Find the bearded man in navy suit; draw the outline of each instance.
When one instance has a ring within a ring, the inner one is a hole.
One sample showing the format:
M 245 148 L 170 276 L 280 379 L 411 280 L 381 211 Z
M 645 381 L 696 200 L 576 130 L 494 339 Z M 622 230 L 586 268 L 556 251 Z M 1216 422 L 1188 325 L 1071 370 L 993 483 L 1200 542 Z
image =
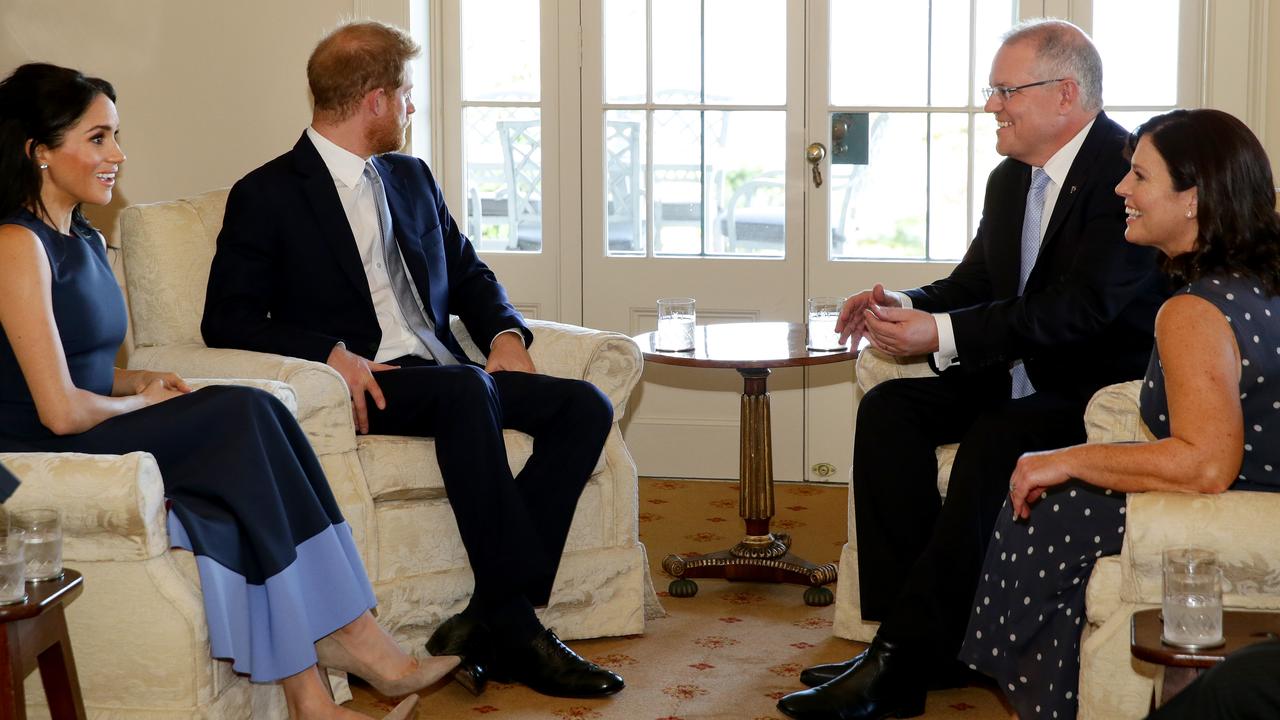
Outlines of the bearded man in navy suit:
M 340 26 L 317 45 L 306 67 L 314 106 L 312 122 L 292 150 L 251 172 L 231 189 L 210 275 L 202 329 L 206 344 L 286 355 L 327 363 L 341 375 L 350 390 L 358 432 L 433 437 L 448 497 L 475 577 L 475 591 L 468 608 L 439 627 L 426 646 L 433 654 L 462 655 L 458 679 L 478 695 L 487 677 L 523 683 L 544 694 L 572 697 L 607 696 L 623 688 L 622 678 L 582 659 L 539 623 L 533 608 L 547 603 L 576 505 L 612 424 L 612 406 L 590 383 L 538 375 L 526 348 L 533 338 L 496 278 L 452 219 L 435 179 L 422 160 L 399 153 L 413 108 L 408 62 L 421 50 L 404 32 L 379 22 L 360 22 Z M 502 435 L 506 427 L 534 436 L 534 453 L 517 478 L 509 472 Z M 459 315 L 472 338 L 488 353 L 484 368 L 469 362 L 449 329 L 449 315 Z

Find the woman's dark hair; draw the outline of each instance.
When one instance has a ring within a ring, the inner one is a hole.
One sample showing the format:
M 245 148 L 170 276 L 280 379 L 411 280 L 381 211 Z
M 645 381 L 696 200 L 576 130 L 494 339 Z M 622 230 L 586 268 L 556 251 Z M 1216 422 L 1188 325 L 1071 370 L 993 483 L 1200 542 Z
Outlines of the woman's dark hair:
M 1232 272 L 1255 277 L 1265 284 L 1270 295 L 1280 294 L 1280 218 L 1276 211 L 1276 197 L 1270 162 L 1260 142 L 1244 123 L 1226 112 L 1208 109 L 1175 110 L 1155 117 L 1140 126 L 1130 142 L 1130 153 L 1140 139 L 1146 137 L 1166 162 L 1175 191 L 1196 188 L 1198 234 L 1192 251 L 1163 260 L 1165 270 L 1182 281 L 1190 282 L 1210 274 Z
M 76 70 L 42 63 L 20 65 L 11 75 L 0 82 L 0 219 L 8 217 L 21 208 L 27 208 L 40 215 L 48 215 L 40 196 L 41 173 L 33 156 L 34 148 L 39 145 L 55 148 L 61 145 L 67 130 L 74 126 L 99 95 L 105 95 L 114 102 L 116 98 L 114 88 L 105 80 L 86 76 Z M 80 212 L 78 206 L 75 211 L 78 220 Z

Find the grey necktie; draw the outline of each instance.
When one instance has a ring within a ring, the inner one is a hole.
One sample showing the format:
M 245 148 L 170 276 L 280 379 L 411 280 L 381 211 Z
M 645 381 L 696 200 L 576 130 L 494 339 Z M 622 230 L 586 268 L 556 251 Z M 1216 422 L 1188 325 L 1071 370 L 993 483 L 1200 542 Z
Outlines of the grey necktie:
M 387 271 L 392 290 L 402 314 L 409 328 L 426 347 L 438 365 L 458 365 L 458 360 L 435 334 L 433 321 L 417 298 L 393 234 L 389 208 L 381 178 L 371 163 L 367 161 L 363 174 L 366 181 L 370 184 L 378 216 L 382 248 Z
M 1034 168 L 1032 175 L 1032 180 L 1027 198 L 1021 237 L 1021 251 L 1018 294 L 1022 294 L 1037 258 L 1042 240 L 1040 234 L 1042 222 L 1046 191 L 1050 178 L 1042 168 Z M 1021 360 L 1016 360 L 1010 368 L 1012 382 L 1011 397 L 1016 399 L 1033 394 L 1035 390 L 1027 375 L 1025 367 Z

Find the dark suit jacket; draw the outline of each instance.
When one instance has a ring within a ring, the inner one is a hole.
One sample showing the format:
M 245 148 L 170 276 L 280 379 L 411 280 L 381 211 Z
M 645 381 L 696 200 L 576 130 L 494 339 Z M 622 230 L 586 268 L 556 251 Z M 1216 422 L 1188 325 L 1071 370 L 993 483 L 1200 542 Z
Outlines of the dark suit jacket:
M 17 478 L 2 465 L 0 465 L 0 503 L 2 503 L 10 497 L 20 484 Z
M 948 278 L 907 292 L 916 308 L 930 312 L 950 312 L 961 370 L 967 372 L 1006 368 L 1012 360 L 1022 359 L 1035 389 L 1056 391 L 1085 399 L 1103 385 L 1139 378 L 1144 374 L 1153 343 L 1155 313 L 1168 294 L 1168 282 L 1158 273 L 1156 250 L 1126 243 L 1124 201 L 1113 191 L 1129 168 L 1122 152 L 1129 133 L 1100 113 L 1085 139 L 1061 188 L 1036 262 L 1022 296 L 1017 295 L 1023 218 L 1032 168 L 1014 159 L 1006 159 L 989 175 L 980 227 L 964 258 Z
M 292 150 L 251 172 L 231 188 L 209 278 L 202 328 L 206 345 L 268 352 L 324 362 L 339 340 L 351 351 L 372 360 L 382 340 L 368 284 L 352 232 L 327 166 L 305 133 Z M 476 343 L 486 352 L 493 338 L 504 329 L 519 329 L 528 345 L 533 337 L 491 271 L 479 258 L 470 241 L 461 234 L 445 205 L 441 190 L 423 161 L 406 155 L 388 154 L 373 159 L 386 191 L 395 236 L 409 273 L 435 325 L 436 334 L 459 359 L 466 358 L 449 328 L 449 314 L 459 315 Z

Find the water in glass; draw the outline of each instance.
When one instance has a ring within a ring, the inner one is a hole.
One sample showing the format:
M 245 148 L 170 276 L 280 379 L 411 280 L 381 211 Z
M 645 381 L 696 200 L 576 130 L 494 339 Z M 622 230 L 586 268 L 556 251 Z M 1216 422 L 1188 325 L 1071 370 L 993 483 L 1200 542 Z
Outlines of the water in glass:
M 60 534 L 48 533 L 38 533 L 24 536 L 24 545 L 26 576 L 28 580 L 46 580 L 58 578 L 62 575 L 62 538 Z
M 24 565 L 24 545 L 20 536 L 16 535 L 0 536 L 0 605 L 16 604 L 22 602 L 26 599 Z
M 1211 594 L 1173 594 L 1165 597 L 1162 610 L 1163 618 L 1164 640 L 1171 644 L 1190 646 L 1212 645 L 1221 641 L 1223 637 L 1221 597 Z

